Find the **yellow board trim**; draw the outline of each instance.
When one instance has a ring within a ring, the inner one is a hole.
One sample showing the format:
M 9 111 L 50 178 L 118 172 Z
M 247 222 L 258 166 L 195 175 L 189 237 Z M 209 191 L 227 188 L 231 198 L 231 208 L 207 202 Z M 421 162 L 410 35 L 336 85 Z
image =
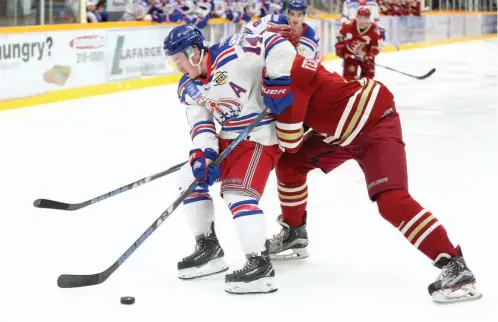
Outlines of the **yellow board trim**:
M 150 87 L 172 84 L 178 82 L 181 77 L 179 74 L 173 74 L 161 76 L 137 79 L 118 82 L 101 84 L 85 87 L 56 91 L 50 92 L 37 96 L 28 97 L 17 99 L 0 101 L 0 111 L 46 104 L 92 96 L 109 94 Z M 497 37 L 497 34 L 487 35 L 446 40 L 435 42 L 429 42 L 425 43 L 401 45 L 399 50 L 408 50 L 446 44 L 456 43 L 474 40 L 492 39 Z M 333 60 L 339 58 L 334 54 L 326 54 L 323 60 Z M 382 52 L 391 52 L 397 50 L 395 46 L 383 48 Z

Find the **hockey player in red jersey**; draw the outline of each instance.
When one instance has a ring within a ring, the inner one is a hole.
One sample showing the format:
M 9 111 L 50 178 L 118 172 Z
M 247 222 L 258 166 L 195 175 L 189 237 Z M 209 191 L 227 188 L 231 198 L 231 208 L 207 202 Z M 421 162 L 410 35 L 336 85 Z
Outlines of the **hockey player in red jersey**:
M 343 77 L 348 81 L 356 79 L 359 67 L 361 70 L 360 78 L 364 77 L 373 79 L 375 75 L 375 67 L 374 62 L 381 49 L 381 34 L 377 25 L 370 20 L 371 13 L 369 8 L 364 7 L 360 7 L 357 12 L 357 18 L 352 20 L 344 22 L 338 31 L 337 38 L 337 42 L 335 46 L 336 51 L 336 55 L 344 59 L 343 68 Z
M 308 189 L 306 181 L 308 172 L 316 168 L 328 173 L 346 161 L 356 160 L 364 172 L 369 198 L 377 204 L 380 215 L 393 226 L 416 248 L 433 261 L 434 265 L 442 270 L 441 275 L 428 288 L 435 301 L 442 302 L 481 297 L 475 289 L 475 277 L 466 265 L 460 247 L 454 247 L 441 223 L 430 212 L 413 199 L 408 190 L 406 158 L 401 126 L 393 95 L 382 83 L 366 78 L 355 81 L 347 82 L 336 73 L 329 72 L 316 60 L 296 55 L 291 71 L 291 87 L 294 97 L 293 105 L 276 117 L 280 143 L 285 150 L 276 167 L 278 190 L 282 213 L 278 220 L 283 229 L 270 240 L 270 254 L 274 259 L 307 257 L 308 240 L 306 226 Z M 304 137 L 303 124 L 311 129 Z M 290 255 L 281 254 L 292 250 Z

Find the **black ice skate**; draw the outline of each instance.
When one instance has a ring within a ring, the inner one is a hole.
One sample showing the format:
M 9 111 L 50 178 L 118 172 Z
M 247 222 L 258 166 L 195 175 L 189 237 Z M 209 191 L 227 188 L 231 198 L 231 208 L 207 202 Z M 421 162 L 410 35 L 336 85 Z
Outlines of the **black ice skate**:
M 224 253 L 214 232 L 207 236 L 203 235 L 196 236 L 196 247 L 194 253 L 184 258 L 182 261 L 178 262 L 179 278 L 182 279 L 191 279 L 220 273 L 229 269 L 223 258 Z
M 450 257 L 448 254 L 443 253 L 436 258 L 434 265 L 442 270 L 439 276 L 435 282 L 429 285 L 428 290 L 434 301 L 438 303 L 445 303 L 475 299 L 481 298 L 482 294 L 476 291 L 475 281 L 476 282 L 474 274 L 468 268 L 463 257 L 459 256 Z
M 270 261 L 268 249 L 269 245 L 268 240 L 266 244 L 267 249 L 266 251 L 259 253 L 246 254 L 247 261 L 241 270 L 237 270 L 225 276 L 225 291 L 234 294 L 246 294 L 269 293 L 277 291 L 277 287 L 273 285 L 274 281 L 275 271 Z
M 270 241 L 270 256 L 272 260 L 282 260 L 303 259 L 308 257 L 309 255 L 307 248 L 308 244 L 308 240 L 306 226 L 306 220 L 301 226 L 295 227 L 291 227 L 283 221 L 281 214 L 277 220 L 282 227 L 281 231 L 277 234 L 276 233 Z

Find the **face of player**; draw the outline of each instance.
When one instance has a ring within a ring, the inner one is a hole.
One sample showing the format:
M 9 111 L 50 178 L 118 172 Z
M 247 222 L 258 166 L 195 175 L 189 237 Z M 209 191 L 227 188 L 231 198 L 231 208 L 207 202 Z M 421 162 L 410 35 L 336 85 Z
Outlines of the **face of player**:
M 356 20 L 357 20 L 357 24 L 360 29 L 363 29 L 369 26 L 370 22 L 370 18 L 368 17 L 362 16 L 358 16 Z
M 170 56 L 169 59 L 177 71 L 188 76 L 191 79 L 195 79 L 200 76 L 197 67 L 192 65 L 192 64 L 187 56 L 184 52 L 179 52 L 174 55 Z M 191 59 L 194 64 L 198 63 L 200 59 L 200 55 L 197 49 Z
M 305 13 L 301 11 L 291 10 L 288 11 L 288 16 L 289 24 L 292 28 L 296 29 L 301 28 L 304 22 L 305 17 Z

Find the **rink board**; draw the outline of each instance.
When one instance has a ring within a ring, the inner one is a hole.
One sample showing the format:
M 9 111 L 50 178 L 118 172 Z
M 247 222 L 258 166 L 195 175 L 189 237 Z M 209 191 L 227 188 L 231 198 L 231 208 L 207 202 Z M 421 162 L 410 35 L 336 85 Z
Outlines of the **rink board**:
M 164 62 L 162 47 L 163 39 L 176 24 L 160 24 L 136 22 L 120 22 L 97 24 L 32 26 L 0 28 L 0 110 L 5 110 L 85 97 L 106 94 L 174 83 L 180 78 L 173 68 Z M 439 14 L 428 14 L 418 17 L 382 17 L 379 23 L 386 31 L 387 38 L 384 44 L 383 52 L 411 49 L 443 44 L 496 37 L 497 13 L 441 13 Z M 324 60 L 338 59 L 334 54 L 335 36 L 340 24 L 339 19 L 333 14 L 308 18 L 307 23 L 314 27 L 320 39 L 320 57 Z M 217 19 L 203 31 L 210 44 L 241 30 L 241 25 L 226 23 Z

